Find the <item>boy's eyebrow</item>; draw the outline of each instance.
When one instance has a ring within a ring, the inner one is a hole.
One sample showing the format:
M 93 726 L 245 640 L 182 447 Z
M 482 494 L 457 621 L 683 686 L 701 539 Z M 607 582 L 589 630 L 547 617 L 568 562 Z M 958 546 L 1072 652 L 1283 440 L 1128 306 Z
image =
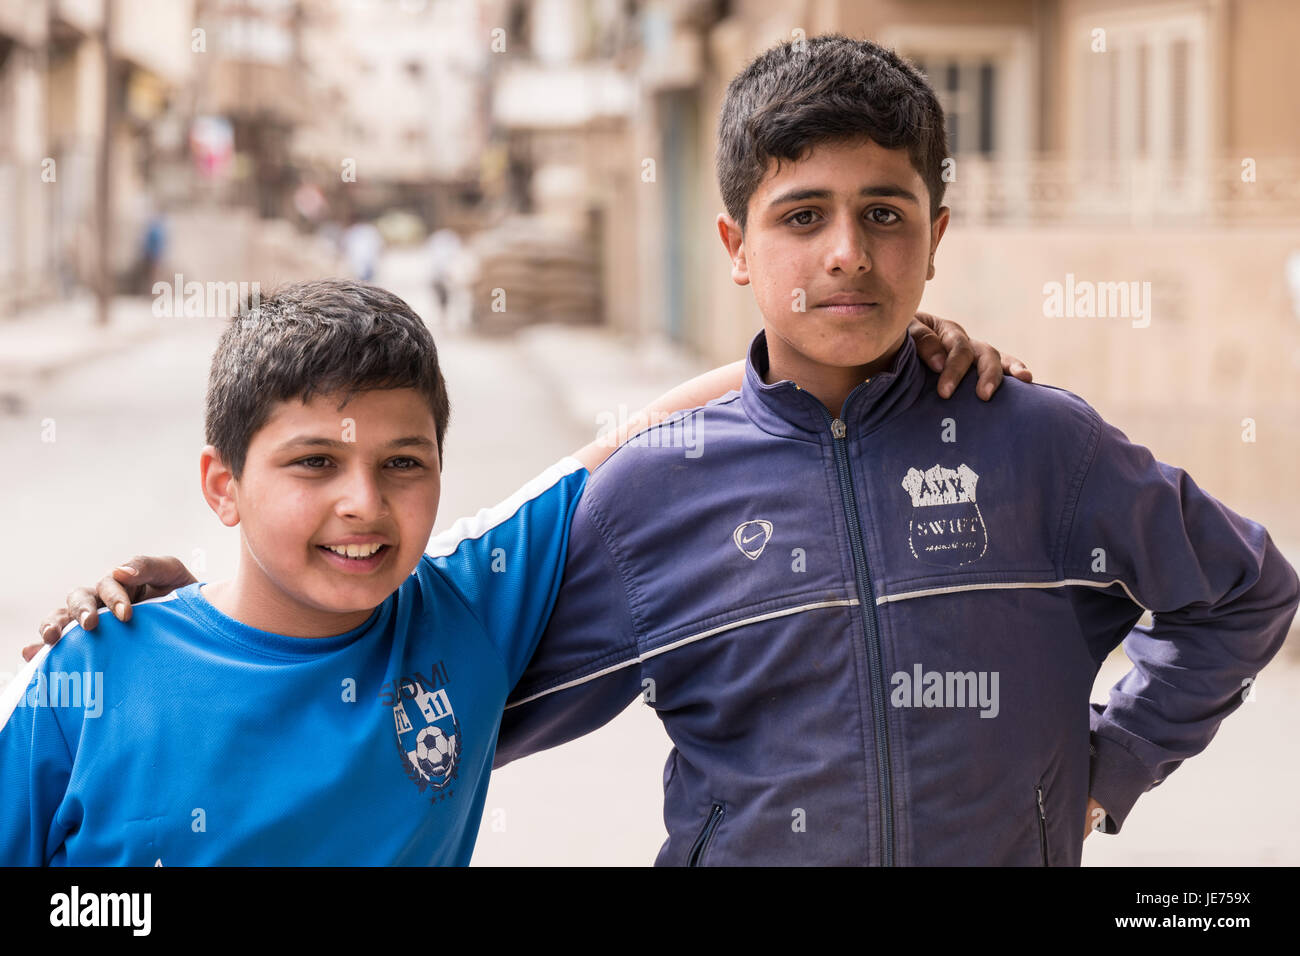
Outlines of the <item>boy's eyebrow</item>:
M 780 194 L 768 203 L 769 208 L 786 203 L 811 199 L 829 199 L 833 197 L 832 191 L 826 189 L 810 188 L 796 188 Z M 861 188 L 858 196 L 867 197 L 900 198 L 919 205 L 919 199 L 910 191 L 900 186 L 892 184 L 881 184 Z
M 341 447 L 348 444 L 355 444 L 320 436 L 306 435 L 298 435 L 284 442 L 278 447 L 277 451 L 300 445 L 310 446 Z M 423 436 L 408 436 L 391 440 L 385 447 L 393 448 L 398 447 L 418 446 L 431 451 L 435 446 L 434 442 Z

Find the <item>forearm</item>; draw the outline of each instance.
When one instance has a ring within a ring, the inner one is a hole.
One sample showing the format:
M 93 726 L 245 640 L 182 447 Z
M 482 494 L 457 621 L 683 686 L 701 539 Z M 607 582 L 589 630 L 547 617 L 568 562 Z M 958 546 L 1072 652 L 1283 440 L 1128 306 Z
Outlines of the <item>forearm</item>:
M 1134 666 L 1111 690 L 1107 704 L 1091 706 L 1091 794 L 1106 809 L 1106 832 L 1116 833 L 1140 795 L 1169 776 L 1186 759 L 1201 752 L 1284 641 L 1300 592 L 1296 575 L 1260 524 L 1245 518 L 1201 490 L 1185 471 L 1155 460 L 1148 449 L 1134 443 L 1085 405 L 1083 417 L 1065 426 L 1094 448 L 1083 463 L 1080 492 L 1065 551 L 1064 577 L 1093 583 L 1073 596 L 1081 628 L 1095 657 L 1114 648 L 1113 637 L 1126 631 L 1122 646 Z M 1132 627 L 1140 607 L 1152 612 L 1151 627 Z
M 1093 747 L 1091 792 L 1108 811 L 1107 832 L 1116 832 L 1141 793 L 1163 780 L 1186 759 L 1204 750 L 1225 718 L 1248 698 L 1257 673 L 1273 658 L 1284 641 L 1296 607 L 1296 575 L 1269 539 L 1265 540 L 1255 578 L 1235 598 L 1219 605 L 1195 606 L 1157 615 L 1153 628 L 1134 628 L 1123 644 L 1135 666 L 1115 685 L 1105 706 L 1094 704 L 1090 720 Z
M 575 678 L 571 687 L 553 692 L 535 692 L 508 703 L 502 718 L 493 767 L 499 767 L 525 756 L 561 745 L 599 729 L 624 711 L 642 690 L 640 672 L 636 666 L 627 666 L 588 680 Z
M 743 379 L 745 362 L 739 361 L 711 370 L 676 386 L 634 414 L 620 427 L 604 434 L 578 451 L 573 455 L 590 471 L 594 471 L 617 448 L 639 432 L 660 422 L 676 412 L 701 406 L 714 399 L 740 388 Z

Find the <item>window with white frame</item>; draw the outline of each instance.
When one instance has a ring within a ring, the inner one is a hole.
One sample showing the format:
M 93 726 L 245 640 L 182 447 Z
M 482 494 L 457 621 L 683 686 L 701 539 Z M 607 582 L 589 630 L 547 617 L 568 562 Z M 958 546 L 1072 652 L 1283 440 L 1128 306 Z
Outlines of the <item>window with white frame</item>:
M 1033 93 L 1037 69 L 1031 29 L 1017 26 L 897 24 L 880 32 L 879 42 L 910 60 L 925 74 L 944 110 L 949 155 L 955 159 L 946 199 L 957 219 L 1004 219 L 1022 214 L 1029 204 L 1030 181 L 1025 172 L 1035 134 L 1035 97 Z
M 1006 78 L 1000 76 L 1001 66 L 997 59 L 985 56 L 928 55 L 920 53 L 910 58 L 927 77 L 944 111 L 949 152 L 953 156 L 976 154 L 990 157 L 1000 148 L 997 126 L 1001 117 L 996 104 L 999 88 Z
M 1083 162 L 1078 181 L 1082 184 L 1106 183 L 1106 187 L 1079 198 L 1101 213 L 1113 206 L 1125 206 L 1140 216 L 1198 212 L 1206 198 L 1205 170 L 1208 159 L 1210 115 L 1208 24 L 1205 13 L 1192 9 L 1184 11 L 1097 15 L 1075 21 L 1069 32 L 1073 64 L 1072 157 Z

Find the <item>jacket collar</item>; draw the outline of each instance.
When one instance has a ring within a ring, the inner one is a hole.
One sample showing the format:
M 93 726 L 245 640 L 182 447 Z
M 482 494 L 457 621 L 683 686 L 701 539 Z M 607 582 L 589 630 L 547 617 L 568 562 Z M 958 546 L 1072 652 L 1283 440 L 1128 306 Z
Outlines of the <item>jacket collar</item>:
M 788 379 L 767 385 L 763 379 L 769 365 L 765 331 L 760 330 L 751 343 L 741 390 L 742 405 L 751 420 L 763 430 L 777 436 L 819 442 L 831 438 L 828 419 L 820 401 Z M 861 437 L 912 405 L 916 401 L 925 385 L 927 374 L 917 355 L 912 338 L 908 333 L 889 370 L 879 374 L 855 388 L 846 400 L 842 415 L 850 440 Z

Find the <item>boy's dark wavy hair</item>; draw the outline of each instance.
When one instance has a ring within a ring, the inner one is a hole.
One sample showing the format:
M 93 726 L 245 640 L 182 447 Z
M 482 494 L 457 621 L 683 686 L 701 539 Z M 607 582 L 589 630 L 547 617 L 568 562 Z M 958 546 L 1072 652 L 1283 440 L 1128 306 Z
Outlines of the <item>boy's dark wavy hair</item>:
M 720 113 L 716 166 L 720 192 L 727 212 L 745 231 L 748 203 L 764 176 L 771 159 L 797 161 L 820 143 L 868 138 L 886 149 L 906 148 L 911 162 L 929 191 L 931 220 L 937 217 L 944 195 L 943 162 L 947 155 L 944 114 L 931 86 L 917 69 L 895 53 L 872 42 L 829 33 L 800 41 L 785 41 L 759 55 L 729 83 Z
M 213 356 L 206 399 L 205 430 L 207 443 L 214 446 L 237 480 L 242 474 L 253 435 L 266 424 L 276 403 L 295 400 L 310 401 L 314 394 L 342 393 L 343 404 L 359 392 L 377 389 L 413 388 L 425 398 L 435 420 L 440 467 L 450 408 L 445 381 L 439 366 L 436 345 L 426 325 L 403 300 L 380 287 L 343 279 L 322 279 L 283 286 L 265 298 L 245 300 L 222 335 Z

